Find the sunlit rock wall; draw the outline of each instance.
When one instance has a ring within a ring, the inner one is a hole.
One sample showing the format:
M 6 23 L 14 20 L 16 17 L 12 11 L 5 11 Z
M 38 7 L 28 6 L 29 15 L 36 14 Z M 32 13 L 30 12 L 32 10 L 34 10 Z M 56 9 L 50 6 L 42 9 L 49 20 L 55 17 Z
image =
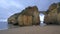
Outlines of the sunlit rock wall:
M 59 18 L 60 14 L 59 16 L 60 12 L 60 2 L 58 3 L 54 3 L 51 5 L 50 6 L 48 10 L 50 12 L 47 12 L 47 14 L 45 16 L 44 22 L 47 24 L 59 24 L 60 20 Z
M 30 7 L 31 6 L 28 7 L 21 11 L 23 12 L 15 14 L 8 18 L 8 23 L 10 23 L 14 24 L 18 23 L 18 25 L 22 26 L 35 25 L 39 25 L 40 24 L 39 13 L 41 12 L 39 12 L 37 7 L 36 6 Z

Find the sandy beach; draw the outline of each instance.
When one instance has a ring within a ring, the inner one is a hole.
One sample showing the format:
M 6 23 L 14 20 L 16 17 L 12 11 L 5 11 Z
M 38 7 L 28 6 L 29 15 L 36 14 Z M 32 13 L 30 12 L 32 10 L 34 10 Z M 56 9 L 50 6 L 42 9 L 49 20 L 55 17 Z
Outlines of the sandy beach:
M 49 25 L 47 26 L 27 26 L 23 27 L 13 28 L 5 30 L 0 30 L 0 34 L 60 34 L 60 25 Z

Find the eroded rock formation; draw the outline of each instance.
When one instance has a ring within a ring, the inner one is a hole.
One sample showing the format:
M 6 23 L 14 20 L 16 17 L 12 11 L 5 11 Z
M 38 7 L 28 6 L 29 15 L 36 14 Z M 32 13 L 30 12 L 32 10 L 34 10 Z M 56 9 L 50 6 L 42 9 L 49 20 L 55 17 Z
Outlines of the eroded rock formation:
M 44 21 L 46 24 L 59 24 L 60 20 L 59 18 L 60 14 L 59 16 L 60 12 L 60 1 L 59 3 L 55 3 L 51 4 L 47 12 L 46 13 Z
M 8 18 L 8 23 L 10 23 L 14 24 L 18 23 L 18 25 L 22 26 L 35 25 L 39 25 L 40 23 L 39 15 L 38 8 L 36 6 L 30 7 L 31 6 L 28 7 L 23 10 L 22 11 L 21 13 L 17 13 Z

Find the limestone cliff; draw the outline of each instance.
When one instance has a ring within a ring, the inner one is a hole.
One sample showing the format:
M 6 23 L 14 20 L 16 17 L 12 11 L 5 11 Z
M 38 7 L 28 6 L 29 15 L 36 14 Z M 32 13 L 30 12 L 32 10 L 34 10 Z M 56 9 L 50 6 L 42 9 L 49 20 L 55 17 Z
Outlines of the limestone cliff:
M 44 22 L 48 24 L 59 24 L 60 20 L 59 19 L 60 14 L 59 16 L 60 12 L 60 2 L 56 3 L 51 4 L 48 10 L 46 15 L 45 16 L 45 20 L 44 18 L 45 21 Z M 58 23 L 58 21 L 59 21 L 59 22 Z
M 38 8 L 36 6 L 30 7 L 31 6 L 28 7 L 23 10 L 22 11 L 21 13 L 17 13 L 13 15 L 8 18 L 8 23 L 10 23 L 14 24 L 18 23 L 18 25 L 22 26 L 26 25 L 24 26 L 33 25 L 39 25 L 40 24 L 39 13 Z

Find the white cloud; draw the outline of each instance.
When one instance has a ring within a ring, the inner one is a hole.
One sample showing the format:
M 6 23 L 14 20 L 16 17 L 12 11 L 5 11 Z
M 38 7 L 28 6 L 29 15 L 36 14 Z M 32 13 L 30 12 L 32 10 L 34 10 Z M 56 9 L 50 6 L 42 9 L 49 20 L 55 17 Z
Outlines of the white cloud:
M 9 8 L 9 4 L 5 1 L 7 0 L 0 0 L 0 7 L 7 9 L 8 6 Z
M 10 5 L 15 6 L 19 8 L 20 6 L 22 6 L 17 3 L 13 1 L 12 2 L 11 0 Z
M 0 19 L 0 22 L 7 22 L 7 19 Z
M 0 0 L 0 7 L 7 9 L 11 7 L 11 6 L 15 6 L 17 8 L 23 8 L 25 6 L 21 4 L 20 4 L 15 1 L 11 0 Z

